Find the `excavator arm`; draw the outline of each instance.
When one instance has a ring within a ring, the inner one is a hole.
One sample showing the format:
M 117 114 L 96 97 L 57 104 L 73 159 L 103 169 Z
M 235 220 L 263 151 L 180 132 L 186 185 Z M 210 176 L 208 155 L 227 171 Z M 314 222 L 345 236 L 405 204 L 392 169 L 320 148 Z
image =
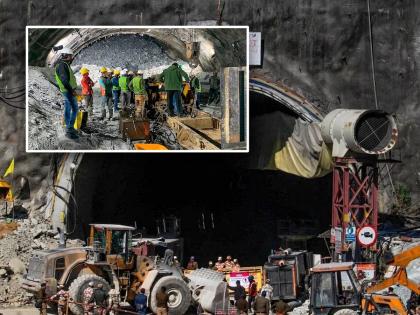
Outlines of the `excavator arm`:
M 387 261 L 388 265 L 396 266 L 397 268 L 392 276 L 366 288 L 366 293 L 372 293 L 380 291 L 385 289 L 393 285 L 401 285 L 405 286 L 417 294 L 420 294 L 420 284 L 413 281 L 408 278 L 406 268 L 409 263 L 418 258 L 420 258 L 420 244 L 417 245 L 402 252 L 394 256 L 391 260 Z

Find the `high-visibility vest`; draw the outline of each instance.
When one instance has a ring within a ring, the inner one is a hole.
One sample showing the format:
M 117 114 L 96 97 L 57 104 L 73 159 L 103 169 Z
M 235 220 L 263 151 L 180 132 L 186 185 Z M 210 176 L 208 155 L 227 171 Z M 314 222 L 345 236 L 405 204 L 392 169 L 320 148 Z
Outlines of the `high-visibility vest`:
M 144 80 L 142 77 L 138 76 L 137 76 L 133 78 L 132 82 L 134 93 L 137 95 L 141 94 L 145 94 L 145 89 Z
M 128 90 L 128 77 L 124 76 L 121 76 L 119 79 L 119 86 L 123 92 L 127 92 Z
M 101 76 L 99 80 L 99 83 L 101 84 L 99 84 L 101 96 L 105 96 L 106 94 L 106 90 L 104 86 L 103 88 L 102 83 L 105 87 L 105 83 L 106 78 L 102 76 Z
M 69 72 L 69 82 L 70 86 L 74 89 L 76 89 L 77 85 L 76 79 L 72 70 L 68 64 L 64 62 L 64 63 L 67 67 Z M 58 63 L 55 69 L 55 78 L 58 85 L 62 93 L 68 92 L 68 91 L 64 86 L 57 72 L 58 67 Z

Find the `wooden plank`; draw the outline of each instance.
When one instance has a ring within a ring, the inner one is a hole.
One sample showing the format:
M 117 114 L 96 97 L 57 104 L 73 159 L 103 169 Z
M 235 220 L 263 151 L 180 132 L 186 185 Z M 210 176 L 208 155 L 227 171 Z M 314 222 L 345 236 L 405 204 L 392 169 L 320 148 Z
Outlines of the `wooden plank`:
M 210 117 L 206 117 L 186 118 L 178 118 L 179 120 L 180 121 L 190 127 L 196 129 L 212 129 L 213 127 L 213 121 L 212 117 L 208 116 Z
M 185 149 L 190 150 L 221 150 L 218 147 L 193 130 L 192 128 L 181 122 L 180 118 L 176 117 L 168 117 L 167 122 L 169 126 L 174 132 L 180 145 Z

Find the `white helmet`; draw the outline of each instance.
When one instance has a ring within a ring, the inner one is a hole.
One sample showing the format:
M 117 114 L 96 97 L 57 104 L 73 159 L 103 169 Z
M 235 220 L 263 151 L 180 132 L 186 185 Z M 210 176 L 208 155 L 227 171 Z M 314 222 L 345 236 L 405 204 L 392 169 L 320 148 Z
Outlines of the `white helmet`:
M 177 256 L 174 256 L 173 259 L 176 260 L 177 260 Z
M 74 53 L 72 49 L 67 47 L 65 47 L 60 50 L 59 51 L 60 55 L 61 54 L 73 55 Z
M 94 287 L 94 281 L 93 283 L 92 281 L 88 283 L 89 287 Z
M 126 69 L 124 69 L 120 72 L 121 74 L 122 75 L 126 75 L 127 73 Z

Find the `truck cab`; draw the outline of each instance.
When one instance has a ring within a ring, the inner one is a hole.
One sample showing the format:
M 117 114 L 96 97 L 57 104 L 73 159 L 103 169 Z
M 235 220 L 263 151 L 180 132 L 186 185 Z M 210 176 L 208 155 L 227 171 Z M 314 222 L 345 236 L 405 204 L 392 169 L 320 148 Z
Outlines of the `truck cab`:
M 352 310 L 357 311 L 361 302 L 361 287 L 353 270 L 353 262 L 343 262 L 341 263 L 332 263 L 320 264 L 313 267 L 311 271 L 311 288 L 310 309 L 314 315 L 328 315 L 333 314 L 339 310 Z

